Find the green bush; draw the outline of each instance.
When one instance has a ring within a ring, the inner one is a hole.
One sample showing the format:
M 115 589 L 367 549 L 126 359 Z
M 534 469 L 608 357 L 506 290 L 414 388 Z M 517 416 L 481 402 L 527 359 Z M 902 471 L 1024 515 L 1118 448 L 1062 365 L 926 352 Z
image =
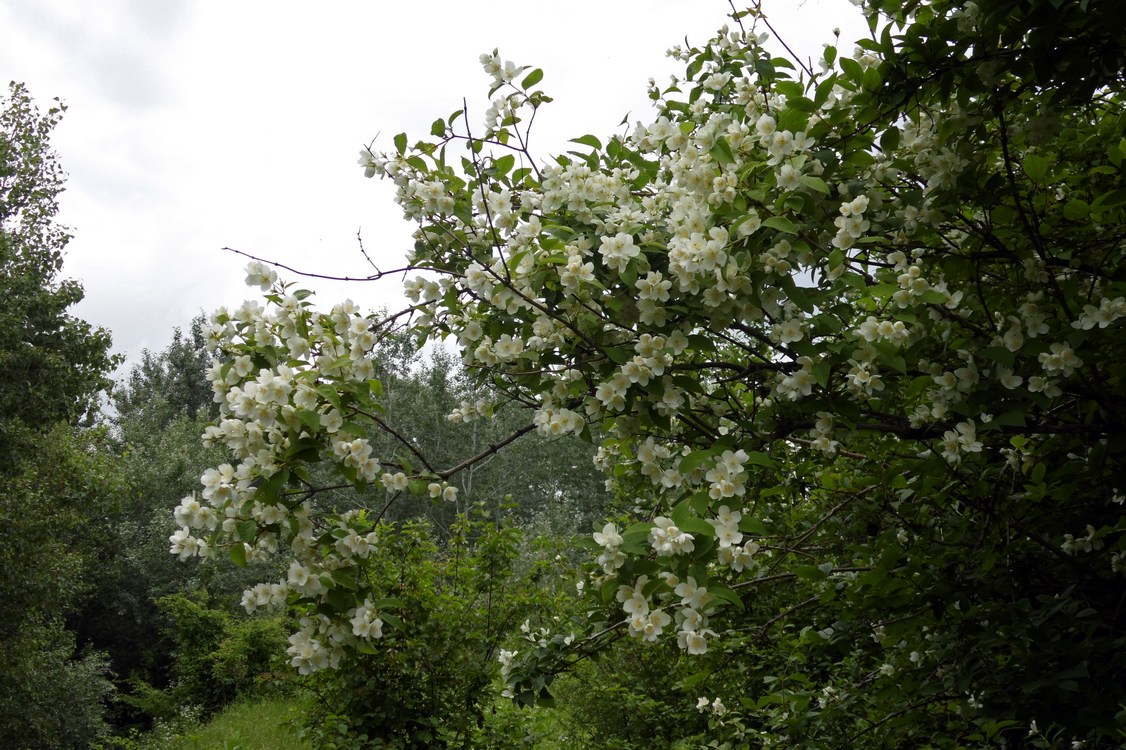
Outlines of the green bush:
M 470 747 L 475 734 L 486 721 L 485 711 L 495 700 L 499 645 L 538 607 L 550 609 L 551 586 L 543 578 L 543 568 L 522 558 L 520 548 L 533 549 L 516 529 L 505 527 L 490 519 L 473 523 L 463 518 L 453 525 L 448 545 L 440 548 L 428 523 L 418 522 L 378 526 L 379 554 L 367 559 L 364 573 L 387 596 L 382 617 L 395 623 L 363 653 L 342 664 L 340 669 L 315 672 L 309 680 L 317 698 L 308 720 L 308 735 L 318 748 L 395 748 L 399 750 Z M 517 579 L 514 570 L 519 560 L 524 574 Z
M 60 628 L 30 628 L 17 639 L 0 641 L 0 658 L 5 666 L 0 676 L 0 747 L 16 750 L 78 750 L 108 733 L 103 716 L 104 707 L 115 691 L 107 678 L 108 664 L 103 654 L 91 653 L 75 657 L 75 642 L 71 633 Z
M 691 702 L 678 685 L 694 663 L 683 664 L 686 658 L 674 643 L 644 644 L 631 640 L 624 640 L 596 660 L 580 662 L 567 677 L 556 681 L 553 686 L 553 693 L 574 724 L 584 727 L 590 733 L 586 747 L 608 750 L 625 750 L 643 745 L 654 750 L 678 747 L 675 740 L 707 731 L 707 721 L 700 713 L 690 709 Z
M 159 598 L 156 603 L 169 619 L 168 630 L 173 643 L 171 673 L 174 682 L 166 689 L 157 689 L 137 677 L 130 681 L 131 693 L 121 699 L 153 718 L 169 721 L 184 706 L 199 706 L 207 715 L 241 696 L 251 693 L 262 684 L 277 677 L 285 651 L 287 630 L 282 620 L 275 618 L 246 618 L 208 605 L 205 594 L 193 598 L 180 593 Z

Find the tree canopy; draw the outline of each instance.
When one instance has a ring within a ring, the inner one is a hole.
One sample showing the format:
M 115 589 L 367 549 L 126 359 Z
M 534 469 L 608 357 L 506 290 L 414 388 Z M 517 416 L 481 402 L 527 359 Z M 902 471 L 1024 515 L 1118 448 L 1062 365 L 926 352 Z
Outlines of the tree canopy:
M 59 102 L 42 115 L 23 84 L 11 83 L 0 114 L 0 284 L 5 292 L 0 314 L 0 421 L 17 419 L 31 428 L 91 417 L 97 409 L 97 394 L 107 389 L 115 361 L 109 353 L 110 334 L 70 315 L 67 311 L 84 297 L 81 286 L 75 281 L 58 279 L 70 233 L 55 220 L 65 175 L 50 145 L 50 136 L 66 109 Z
M 714 746 L 945 747 L 1121 743 L 1126 714 L 1126 626 L 1122 597 L 1126 561 L 1123 319 L 1126 315 L 1123 36 L 1111 2 L 869 0 L 870 36 L 849 50 L 830 42 L 816 63 L 774 55 L 766 45 L 769 16 L 757 7 L 733 14 L 733 23 L 703 45 L 673 48 L 685 74 L 650 91 L 655 113 L 624 135 L 576 137 L 569 152 L 544 158 L 527 147 L 534 115 L 551 100 L 540 87 L 544 72 L 483 54 L 492 100 L 483 125 L 468 124 L 463 109 L 436 121 L 427 137 L 395 136 L 391 152 L 363 151 L 364 170 L 394 181 L 405 216 L 416 222 L 409 326 L 422 338 L 458 340 L 464 363 L 496 400 L 529 406 L 532 428 L 545 436 L 573 433 L 600 444 L 596 460 L 630 510 L 587 537 L 586 601 L 571 620 L 531 627 L 500 659 L 509 692 L 523 704 L 548 699 L 554 674 L 622 638 L 673 642 L 700 661 L 678 685 L 708 713 Z M 222 356 L 210 372 L 223 414 L 206 435 L 238 458 L 205 474 L 200 497 L 183 501 L 172 551 L 185 558 L 222 549 L 238 561 L 287 547 L 292 566 L 262 608 L 295 607 L 306 614 L 289 653 L 301 671 L 349 667 L 353 658 L 395 644 L 396 602 L 363 572 L 381 514 L 332 514 L 305 465 L 326 459 L 375 511 L 408 497 L 454 499 L 458 473 L 504 448 L 503 439 L 452 464 L 432 464 L 408 438 L 375 455 L 368 432 L 386 427 L 373 353 L 405 316 L 367 315 L 350 301 L 319 313 L 307 293 L 255 262 L 248 281 L 264 289 L 266 304 L 218 311 L 208 334 Z M 480 418 L 488 406 L 455 410 L 454 419 Z
M 78 282 L 57 279 L 69 233 L 55 219 L 64 176 L 49 139 L 65 108 L 59 103 L 42 115 L 24 86 L 13 83 L 0 105 L 0 325 L 0 602 L 0 744 L 13 747 L 85 747 L 104 732 L 103 704 L 112 692 L 102 655 L 78 652 L 75 634 L 65 626 L 89 588 L 89 571 L 97 554 L 99 524 L 118 489 L 118 479 L 100 432 L 81 433 L 75 428 L 94 416 L 115 362 L 108 333 L 70 315 L 68 309 L 83 298 Z

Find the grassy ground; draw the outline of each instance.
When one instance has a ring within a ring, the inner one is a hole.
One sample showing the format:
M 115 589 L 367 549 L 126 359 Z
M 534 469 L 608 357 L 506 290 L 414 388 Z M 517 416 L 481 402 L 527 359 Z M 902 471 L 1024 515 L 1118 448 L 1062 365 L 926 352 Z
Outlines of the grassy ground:
M 297 708 L 293 699 L 284 697 L 250 699 L 233 704 L 217 715 L 207 724 L 191 729 L 174 738 L 170 738 L 164 746 L 168 750 L 312 750 L 310 745 L 297 739 L 292 721 L 296 716 Z
M 189 711 L 171 722 L 159 722 L 154 731 L 104 746 L 113 750 L 313 750 L 313 745 L 296 737 L 302 706 L 300 697 L 288 696 L 249 697 L 232 704 L 203 724 L 199 724 L 198 715 Z M 540 750 L 582 750 L 589 747 L 589 735 L 574 724 L 564 712 L 544 708 L 520 709 L 502 698 L 488 713 L 489 720 L 474 745 L 484 750 L 513 750 L 517 748 Z

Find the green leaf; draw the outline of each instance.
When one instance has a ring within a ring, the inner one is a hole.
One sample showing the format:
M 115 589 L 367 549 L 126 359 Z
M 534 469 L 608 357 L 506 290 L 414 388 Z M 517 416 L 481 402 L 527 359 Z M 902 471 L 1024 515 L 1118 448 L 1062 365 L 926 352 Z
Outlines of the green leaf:
M 715 454 L 714 450 L 708 449 L 704 449 L 691 452 L 681 460 L 678 467 L 678 471 L 683 475 L 687 475 L 691 473 L 705 462 L 712 458 Z
M 807 313 L 812 313 L 817 309 L 814 303 L 808 296 L 805 289 L 797 286 L 794 282 L 792 277 L 787 276 L 779 279 L 778 285 L 790 300 L 802 310 Z
M 880 145 L 882 150 L 886 153 L 894 151 L 899 145 L 901 136 L 901 132 L 898 127 L 893 126 L 884 131 L 880 139 Z
M 1090 206 L 1084 201 L 1076 199 L 1071 199 L 1065 205 L 1063 211 L 1065 218 L 1072 220 L 1079 220 L 1087 218 L 1090 212 Z
M 735 156 L 726 138 L 718 135 L 715 139 L 714 144 L 709 153 L 719 164 L 726 164 L 735 162 Z
M 330 605 L 339 613 L 344 614 L 356 606 L 356 596 L 342 588 L 335 587 L 328 590 L 325 597 Z
M 632 359 L 632 356 L 629 350 L 622 347 L 607 347 L 604 351 L 608 358 L 617 365 L 623 365 Z
M 941 305 L 946 303 L 947 299 L 947 296 L 941 292 L 934 290 L 926 290 L 919 297 L 921 301 L 927 304 Z
M 258 488 L 257 495 L 258 499 L 264 503 L 275 503 L 280 499 L 282 491 L 286 485 L 289 479 L 289 470 L 284 468 L 277 471 L 273 474 Z
M 819 177 L 812 175 L 803 175 L 800 179 L 804 185 L 818 192 L 828 195 L 831 193 L 830 189 L 826 182 Z
M 781 216 L 772 216 L 762 221 L 762 225 L 773 228 L 779 231 L 793 235 L 798 235 L 798 227 L 790 220 Z
M 823 388 L 828 387 L 828 382 L 831 369 L 830 363 L 825 361 L 820 361 L 812 366 L 811 371 L 815 381 Z
M 865 69 L 862 80 L 863 87 L 869 91 L 874 91 L 880 88 L 882 84 L 882 77 L 880 73 L 879 68 L 874 65 Z
M 905 375 L 907 371 L 907 367 L 905 359 L 901 356 L 890 351 L 881 351 L 877 352 L 877 360 L 900 373 Z
M 913 400 L 928 388 L 934 384 L 933 378 L 928 375 L 924 376 L 919 376 L 914 378 L 909 385 L 905 393 L 905 397 L 909 402 Z
M 405 153 L 407 145 L 407 137 L 406 133 L 399 133 L 393 138 L 394 145 L 398 153 L 402 155 Z
M 863 69 L 857 61 L 848 57 L 841 57 L 839 60 L 840 67 L 849 80 L 859 84 L 863 81 Z
M 763 537 L 768 535 L 768 532 L 761 520 L 756 517 L 744 515 L 738 525 L 739 530 L 745 533 L 753 535 L 757 537 Z
M 697 672 L 683 679 L 677 686 L 678 689 L 684 691 L 691 691 L 710 677 L 713 672 L 709 669 Z
M 310 410 L 306 410 L 302 409 L 297 411 L 297 415 L 301 422 L 315 431 L 319 429 L 321 424 L 321 415 L 317 412 Z
M 777 467 L 777 463 L 771 457 L 764 453 L 757 451 L 749 451 L 746 463 L 772 469 Z
M 510 154 L 506 154 L 494 160 L 492 165 L 498 175 L 504 175 L 508 173 L 514 165 L 515 161 L 514 155 Z
M 711 582 L 707 587 L 708 592 L 717 600 L 725 602 L 733 606 L 740 611 L 744 611 L 744 605 L 741 597 L 730 588 Z
M 1016 354 L 1005 347 L 1001 346 L 999 347 L 988 347 L 982 350 L 982 356 L 986 358 L 1000 363 L 1008 367 L 1014 367 Z
M 570 140 L 573 142 L 588 146 L 596 150 L 602 150 L 602 144 L 600 140 L 592 135 L 588 134 Z
M 683 531 L 686 531 L 694 536 L 698 542 L 703 539 L 708 539 L 715 536 L 715 527 L 702 518 L 693 516 L 689 516 L 684 518 L 683 522 L 675 524 Z
M 631 288 L 635 287 L 637 281 L 638 267 L 637 259 L 632 259 L 625 266 L 620 273 L 620 277 L 625 284 Z
M 382 610 L 394 610 L 401 609 L 405 606 L 403 601 L 398 598 L 381 598 L 383 599 L 378 599 L 373 602 L 374 607 L 381 612 L 382 617 Z
M 337 570 L 332 572 L 332 579 L 340 586 L 351 591 L 355 591 L 359 588 L 356 581 L 352 575 L 342 570 Z
M 600 590 L 600 600 L 604 605 L 615 601 L 617 589 L 622 584 L 615 578 L 609 578 L 602 583 Z
M 1092 204 L 1092 209 L 1098 210 L 1120 206 L 1126 203 L 1126 188 L 1120 188 L 1103 194 L 1096 198 Z
M 238 538 L 244 542 L 252 544 L 255 542 L 258 528 L 256 522 L 252 520 L 249 520 L 237 523 L 236 530 Z
M 364 438 L 368 437 L 368 430 L 362 425 L 352 421 L 345 421 L 341 426 L 340 431 L 359 438 Z
M 1026 156 L 1022 162 L 1023 169 L 1028 177 L 1036 183 L 1043 184 L 1046 180 L 1048 172 L 1048 163 L 1046 159 L 1035 154 L 1031 154 Z
M 432 124 L 430 133 L 437 137 L 441 137 L 445 135 L 446 131 L 446 122 L 441 118 L 437 118 Z
M 247 567 L 246 552 L 245 544 L 236 542 L 229 549 L 229 556 L 233 563 L 240 567 Z
M 521 81 L 520 86 L 525 91 L 542 80 L 544 74 L 542 70 L 538 68 L 533 70 Z
M 983 424 L 983 429 L 1007 427 L 1024 427 L 1026 423 L 1025 412 L 1014 409 L 995 416 L 990 422 Z
M 685 523 L 693 518 L 691 506 L 689 500 L 684 500 L 677 504 L 670 513 L 670 517 L 674 524 L 685 530 Z
M 797 81 L 790 80 L 788 81 L 781 81 L 774 85 L 776 92 L 790 98 L 801 97 L 804 92 L 802 85 Z
M 821 567 L 813 565 L 799 565 L 792 570 L 800 578 L 809 581 L 818 581 L 822 580 L 826 577 L 826 573 Z
M 632 525 L 622 532 L 623 541 L 619 548 L 628 554 L 644 554 L 649 551 L 647 543 L 650 530 L 653 528 L 653 523 L 640 522 Z

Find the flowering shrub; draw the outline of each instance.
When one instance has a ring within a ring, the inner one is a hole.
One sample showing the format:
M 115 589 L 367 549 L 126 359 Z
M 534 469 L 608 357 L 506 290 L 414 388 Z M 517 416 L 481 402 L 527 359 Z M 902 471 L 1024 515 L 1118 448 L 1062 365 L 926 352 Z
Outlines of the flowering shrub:
M 383 628 L 369 641 L 373 646 L 351 651 L 344 669 L 318 671 L 306 682 L 318 696 L 306 719 L 309 735 L 318 747 L 360 747 L 427 748 L 468 747 L 469 739 L 486 720 L 485 710 L 494 699 L 500 642 L 537 608 L 548 605 L 552 594 L 537 578 L 544 576 L 544 563 L 535 561 L 535 553 L 521 554 L 521 547 L 532 543 L 513 527 L 498 528 L 492 519 L 461 519 L 454 524 L 453 538 L 440 548 L 429 525 L 415 521 L 378 526 L 379 552 L 365 561 L 365 582 L 394 594 L 393 608 L 388 600 L 381 601 L 375 628 L 369 612 L 353 616 L 352 631 Z
M 418 223 L 407 288 L 415 329 L 430 337 L 457 337 L 467 366 L 505 398 L 535 406 L 534 428 L 546 435 L 576 433 L 601 442 L 597 460 L 621 495 L 637 498 L 630 522 L 603 526 L 589 541 L 597 558 L 584 583 L 590 610 L 569 632 L 535 634 L 502 664 L 513 695 L 526 702 L 543 696 L 560 659 L 598 649 L 623 631 L 646 642 L 670 638 L 718 674 L 742 653 L 762 660 L 732 678 L 747 686 L 712 712 L 714 731 L 732 741 L 805 746 L 921 741 L 947 746 L 1004 739 L 1110 741 L 1123 705 L 1124 450 L 1123 325 L 1125 315 L 1122 39 L 1103 34 L 1104 6 L 1029 0 L 1018 11 L 971 3 L 874 0 L 866 6 L 873 34 L 848 55 L 828 44 L 816 68 L 769 53 L 757 10 L 744 11 L 705 46 L 671 49 L 686 71 L 667 87 L 650 86 L 656 112 L 625 136 L 575 138 L 576 150 L 541 161 L 527 147 L 531 121 L 549 99 L 538 87 L 543 74 L 485 54 L 493 99 L 482 128 L 469 128 L 460 112 L 434 123 L 429 141 L 396 136 L 392 153 L 362 152 L 364 171 L 393 180 L 405 215 Z M 345 482 L 371 497 L 444 496 L 458 467 L 438 471 L 410 449 L 388 462 L 371 455 L 364 431 L 380 425 L 379 389 L 369 357 L 385 323 L 361 316 L 350 302 L 322 315 L 263 266 L 253 267 L 271 305 L 218 313 L 213 335 L 227 359 L 212 375 L 225 417 L 207 436 L 234 449 L 240 462 L 206 474 L 201 501 L 185 500 L 172 550 L 185 557 L 224 545 L 238 561 L 288 543 L 295 557 L 287 580 L 248 596 L 247 607 L 305 604 L 316 608 L 295 645 L 294 664 L 305 671 L 338 665 L 350 652 L 377 647 L 385 608 L 351 572 L 377 545 L 368 518 L 319 516 L 302 462 L 328 457 Z M 1084 43 L 1099 51 L 1102 73 L 1044 67 L 1044 54 L 1069 61 Z M 1071 30 L 1072 46 L 1058 50 L 1048 22 Z

